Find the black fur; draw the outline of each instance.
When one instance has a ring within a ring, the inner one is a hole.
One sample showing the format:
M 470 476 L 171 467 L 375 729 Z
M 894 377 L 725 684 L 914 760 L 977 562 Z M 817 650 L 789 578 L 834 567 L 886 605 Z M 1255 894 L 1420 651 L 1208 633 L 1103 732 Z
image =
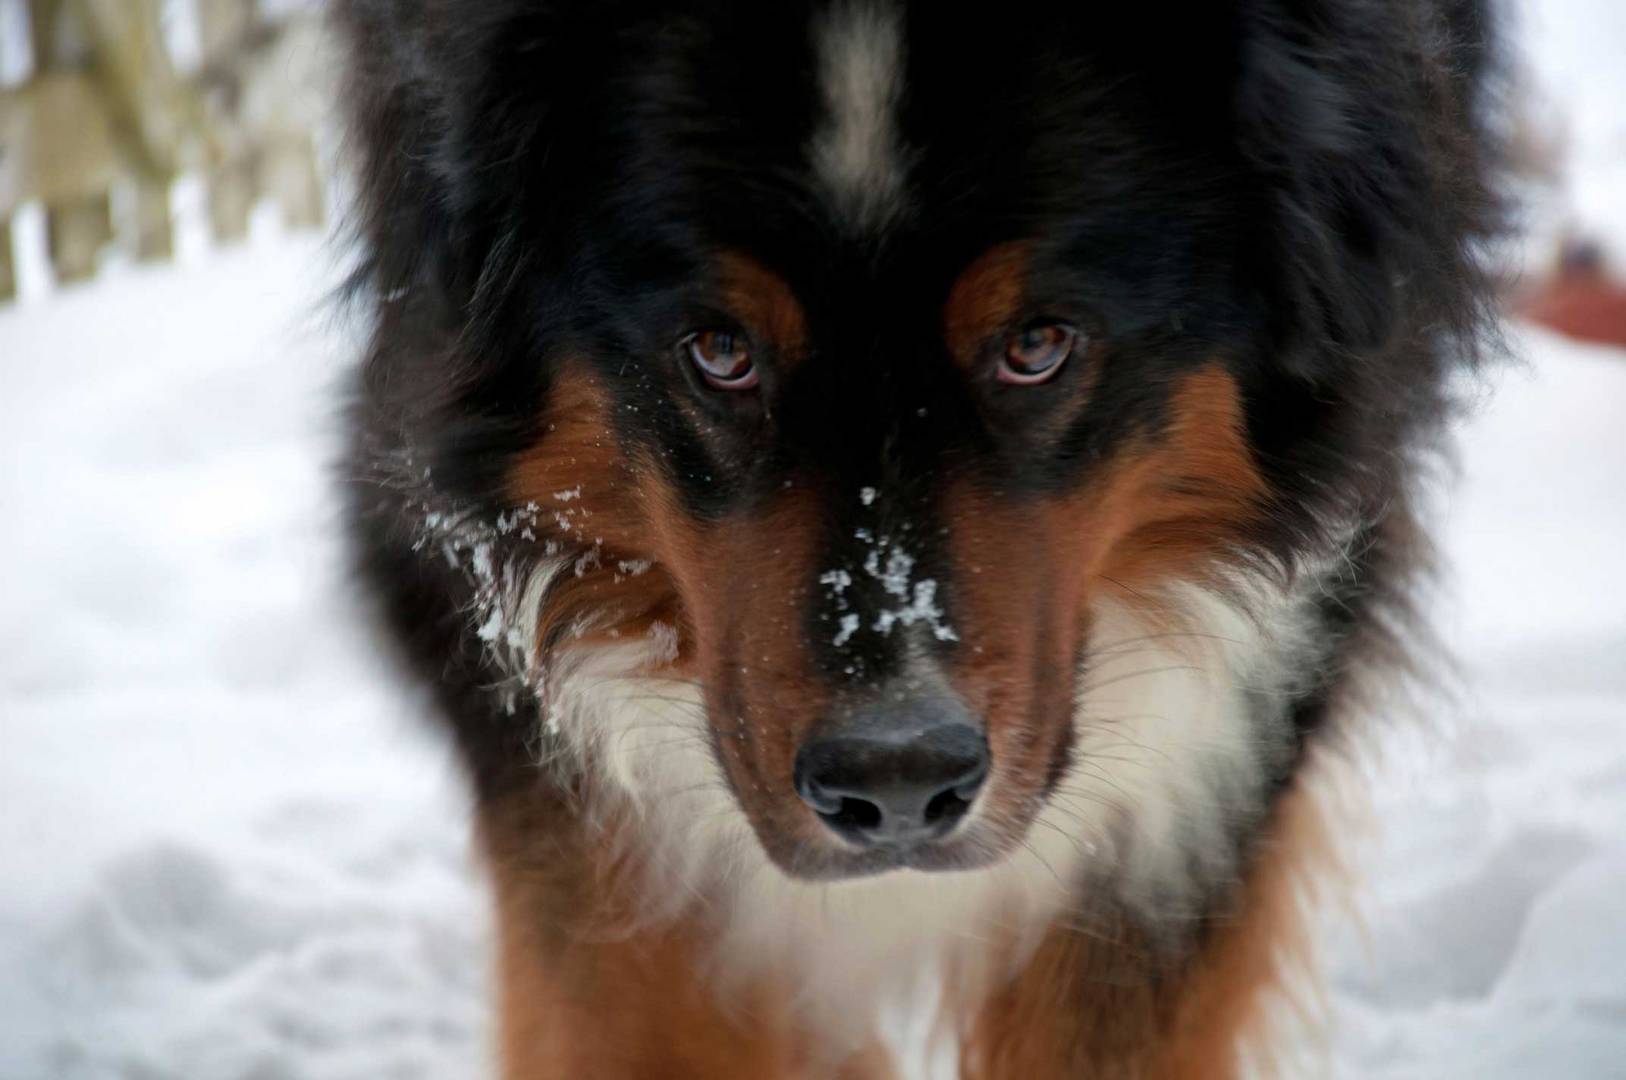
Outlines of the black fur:
M 955 468 L 1008 490 L 1041 494 L 1069 488 L 1130 431 L 1157 428 L 1169 384 L 1196 364 L 1222 357 L 1244 388 L 1249 436 L 1272 490 L 1270 522 L 1256 535 L 1258 558 L 1279 563 L 1323 543 L 1326 522 L 1357 522 L 1364 540 L 1325 615 L 1327 637 L 1343 643 L 1296 711 L 1307 737 L 1356 652 L 1378 643 L 1413 558 L 1406 505 L 1413 475 L 1442 423 L 1452 370 L 1473 362 L 1486 332 L 1488 288 L 1475 255 L 1495 223 L 1481 110 L 1489 18 L 1475 0 L 1234 0 L 1183 6 L 998 4 L 971 16 L 953 4 L 909 3 L 900 138 L 910 151 L 907 205 L 886 229 L 853 234 L 810 178 L 805 151 L 821 115 L 806 4 L 345 0 L 336 15 L 350 55 L 347 99 L 358 166 L 357 224 L 366 258 L 353 289 L 375 320 L 356 401 L 348 493 L 359 565 L 407 659 L 440 693 L 482 794 L 531 778 L 535 705 L 502 701 L 468 618 L 468 580 L 414 542 L 426 501 L 491 516 L 505 510 L 498 484 L 514 454 L 531 443 L 558 356 L 587 356 L 625 407 L 624 445 L 652 448 L 695 517 L 725 517 L 808 472 L 847 486 L 889 480 L 901 514 L 932 522 L 932 478 Z M 1039 306 L 1084 326 L 1109 355 L 1087 407 L 1050 435 L 1042 396 L 991 410 L 946 364 L 935 321 L 951 279 L 991 243 L 1035 240 Z M 722 248 L 747 251 L 785 276 L 807 307 L 817 355 L 789 387 L 764 387 L 773 416 L 734 400 L 709 401 L 715 431 L 701 435 L 676 404 L 693 393 L 671 344 L 714 313 L 708 267 Z M 861 657 L 880 673 L 889 659 L 875 650 Z M 832 544 L 854 523 L 832 519 Z

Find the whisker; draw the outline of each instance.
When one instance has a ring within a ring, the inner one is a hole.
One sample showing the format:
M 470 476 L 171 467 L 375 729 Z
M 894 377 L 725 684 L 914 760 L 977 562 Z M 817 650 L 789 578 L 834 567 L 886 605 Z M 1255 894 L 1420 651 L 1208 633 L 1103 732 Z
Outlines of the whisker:
M 1082 695 L 1093 694 L 1104 688 L 1136 678 L 1148 677 L 1153 675 L 1180 671 L 1199 672 L 1205 670 L 1197 665 L 1185 664 L 1165 665 L 1124 674 L 1096 682 L 1085 681 L 1078 689 L 1078 693 Z
M 1109 656 L 1120 652 L 1127 647 L 1168 640 L 1189 639 L 1214 641 L 1243 647 L 1246 643 L 1237 639 L 1211 633 L 1188 631 L 1169 631 L 1144 634 L 1137 637 L 1116 640 L 1104 648 L 1091 648 L 1091 656 Z
M 1041 825 L 1050 829 L 1062 837 L 1074 847 L 1075 853 L 1082 857 L 1088 857 L 1094 854 L 1086 845 L 1085 841 L 1074 836 L 1054 823 L 1046 820 L 1042 814 L 1034 819 L 1034 824 Z
M 1024 838 L 1019 841 L 1020 846 L 1035 858 L 1047 870 L 1058 885 L 1065 890 L 1068 886 L 1047 859 L 1033 846 L 1031 842 Z

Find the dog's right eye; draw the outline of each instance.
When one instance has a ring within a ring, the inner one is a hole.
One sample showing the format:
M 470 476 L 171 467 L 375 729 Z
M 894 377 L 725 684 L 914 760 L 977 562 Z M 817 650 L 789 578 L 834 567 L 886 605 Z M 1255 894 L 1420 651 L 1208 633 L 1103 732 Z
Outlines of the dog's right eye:
M 724 390 L 746 390 L 757 386 L 758 377 L 746 339 L 740 335 L 725 330 L 708 330 L 690 334 L 683 342 L 683 350 L 708 384 L 714 388 Z
M 1053 323 L 1033 326 L 1013 336 L 1007 341 L 997 374 L 1000 381 L 1017 385 L 1033 385 L 1047 381 L 1057 374 L 1062 365 L 1072 354 L 1079 341 L 1079 332 L 1066 324 Z

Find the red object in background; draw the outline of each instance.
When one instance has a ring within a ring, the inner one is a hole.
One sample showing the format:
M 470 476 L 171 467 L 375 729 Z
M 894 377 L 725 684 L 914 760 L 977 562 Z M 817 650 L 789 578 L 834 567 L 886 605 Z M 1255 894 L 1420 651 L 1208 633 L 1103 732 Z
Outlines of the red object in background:
M 1585 241 L 1572 241 L 1566 245 L 1560 256 L 1557 273 L 1534 292 L 1516 305 L 1515 311 L 1524 318 L 1576 339 L 1626 348 L 1626 284 L 1614 278 L 1607 270 L 1599 246 Z

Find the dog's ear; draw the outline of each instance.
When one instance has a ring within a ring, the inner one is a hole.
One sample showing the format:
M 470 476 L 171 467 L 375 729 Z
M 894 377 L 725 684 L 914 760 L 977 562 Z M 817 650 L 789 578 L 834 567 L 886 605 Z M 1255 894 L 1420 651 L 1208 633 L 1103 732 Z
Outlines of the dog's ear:
M 545 146 L 556 134 L 555 103 L 594 61 L 589 49 L 575 48 L 573 30 L 592 6 L 557 11 L 554 5 L 503 0 L 337 0 L 330 12 L 347 60 L 344 93 L 355 160 L 357 221 L 370 261 L 361 272 L 381 296 L 427 288 L 440 291 L 444 309 L 464 319 L 488 318 L 502 283 L 513 278 L 511 235 L 521 206 L 536 214 L 526 197 L 542 183 L 533 173 L 550 159 Z
M 1384 346 L 1421 325 L 1436 323 L 1448 330 L 1472 325 L 1473 252 L 1487 200 L 1478 185 L 1478 152 L 1460 143 L 1465 119 L 1472 123 L 1476 79 L 1483 68 L 1483 27 L 1447 9 L 1478 10 L 1467 4 L 1389 3 L 1378 0 L 1243 0 L 1236 107 L 1243 153 L 1261 180 L 1271 237 L 1252 258 L 1284 365 L 1296 374 L 1315 380 L 1334 365 Z M 1388 24 L 1398 17 L 1417 21 L 1416 33 L 1398 33 Z
M 329 12 L 347 63 L 342 97 L 355 186 L 350 223 L 361 243 L 348 290 L 373 312 L 373 341 L 364 370 L 377 424 L 413 431 L 413 455 L 434 473 L 437 486 L 477 500 L 499 489 L 501 451 L 521 446 L 529 435 L 546 377 L 540 366 L 508 362 L 515 356 L 537 355 L 545 323 L 532 292 L 520 287 L 526 267 L 521 261 L 535 246 L 517 242 L 525 234 L 548 235 L 545 228 L 520 219 L 522 208 L 553 203 L 529 196 L 543 185 L 533 172 L 548 155 L 532 152 L 543 137 L 556 84 L 576 73 L 553 55 L 569 40 L 549 5 L 522 0 L 336 0 Z
M 330 9 L 330 22 L 343 47 L 345 65 L 342 99 L 347 113 L 347 143 L 355 186 L 351 224 L 365 248 L 365 260 L 352 281 L 352 288 L 375 290 L 379 296 L 399 296 L 436 277 L 451 255 L 451 222 L 443 199 L 438 196 L 437 145 L 441 137 L 441 77 L 428 38 L 430 11 L 390 0 L 342 0 Z

